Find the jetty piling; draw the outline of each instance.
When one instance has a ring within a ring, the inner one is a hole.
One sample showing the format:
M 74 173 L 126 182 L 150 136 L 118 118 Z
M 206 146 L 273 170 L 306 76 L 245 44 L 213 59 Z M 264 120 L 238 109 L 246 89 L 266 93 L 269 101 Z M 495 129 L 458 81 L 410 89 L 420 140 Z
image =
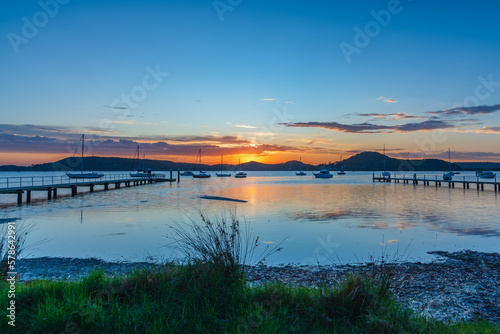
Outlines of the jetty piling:
M 425 175 L 421 178 L 417 178 L 416 174 L 413 174 L 412 177 L 408 177 L 405 175 L 397 177 L 398 176 L 393 176 L 387 177 L 382 175 L 376 175 L 373 171 L 372 178 L 373 182 L 390 182 L 408 184 L 410 180 L 412 180 L 412 184 L 417 185 L 422 182 L 424 186 L 429 186 L 431 182 L 434 182 L 435 187 L 441 187 L 443 183 L 448 183 L 448 188 L 455 188 L 455 184 L 462 184 L 463 189 L 470 189 L 470 184 L 475 184 L 477 190 L 484 190 L 486 185 L 492 185 L 494 192 L 500 192 L 500 185 L 497 181 L 496 176 L 493 181 L 487 181 L 481 180 L 477 176 L 475 181 L 467 179 L 464 175 L 461 180 L 450 180 L 438 179 L 438 175 L 433 179 L 427 178 Z
M 20 206 L 23 204 L 23 194 L 26 193 L 26 204 L 29 205 L 32 201 L 31 191 L 43 191 L 47 193 L 47 200 L 57 199 L 58 195 L 58 189 L 65 188 L 70 189 L 72 197 L 78 195 L 78 187 L 88 187 L 90 194 L 96 191 L 95 186 L 103 186 L 103 190 L 106 191 L 111 189 L 120 189 L 123 185 L 127 187 L 150 184 L 161 182 L 173 182 L 177 180 L 172 177 L 172 171 L 170 171 L 170 179 L 163 176 L 151 176 L 138 178 L 130 176 L 126 174 L 107 174 L 101 179 L 86 178 L 82 179 L 70 179 L 66 176 L 54 177 L 55 176 L 7 177 L 0 178 L 0 194 L 17 194 L 17 205 Z M 109 187 L 110 184 L 114 185 L 114 188 Z M 177 183 L 179 178 L 178 174 Z

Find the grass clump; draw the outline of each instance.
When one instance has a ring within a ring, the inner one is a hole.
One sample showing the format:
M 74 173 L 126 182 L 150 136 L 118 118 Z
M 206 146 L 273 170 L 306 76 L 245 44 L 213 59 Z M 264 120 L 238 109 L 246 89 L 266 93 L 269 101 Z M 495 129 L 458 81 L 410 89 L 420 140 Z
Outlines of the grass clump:
M 27 236 L 33 229 L 35 225 L 27 225 L 24 223 L 17 223 L 15 218 L 12 220 L 8 220 L 0 226 L 0 279 L 4 280 L 7 276 L 7 272 L 11 271 L 9 267 L 15 268 L 15 262 L 25 250 L 25 244 Z
M 228 217 L 226 216 L 210 218 L 206 213 L 200 211 L 201 223 L 190 219 L 189 223 L 184 224 L 176 223 L 171 227 L 173 233 L 169 237 L 173 239 L 176 247 L 185 257 L 189 261 L 200 261 L 204 263 L 222 267 L 229 272 L 238 272 L 244 270 L 244 266 L 253 262 L 262 262 L 275 253 L 282 250 L 281 245 L 284 241 L 271 248 L 268 244 L 260 254 L 256 256 L 255 252 L 261 244 L 258 236 L 254 238 L 251 235 L 249 224 L 242 224 L 234 212 Z

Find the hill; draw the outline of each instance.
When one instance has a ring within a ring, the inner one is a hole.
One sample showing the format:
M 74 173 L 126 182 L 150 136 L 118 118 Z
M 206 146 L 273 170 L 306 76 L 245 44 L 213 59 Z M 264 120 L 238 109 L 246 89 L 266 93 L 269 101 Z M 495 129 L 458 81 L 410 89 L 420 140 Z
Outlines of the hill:
M 335 169 L 339 169 L 342 164 L 346 170 L 365 171 L 380 171 L 384 170 L 384 156 L 385 158 L 385 165 L 387 170 L 394 171 L 444 171 L 449 170 L 450 166 L 449 163 L 443 160 L 435 159 L 416 159 L 412 160 L 391 158 L 376 152 L 363 152 L 349 158 L 340 163 L 338 162 L 329 166 Z M 458 171 L 462 169 L 459 165 L 452 163 L 450 169 Z
M 396 171 L 444 171 L 449 169 L 449 163 L 443 160 L 433 159 L 426 159 L 410 160 L 391 158 L 376 152 L 363 152 L 349 158 L 340 163 L 324 164 L 316 165 L 306 164 L 295 160 L 277 164 L 266 164 L 253 161 L 241 164 L 241 169 L 248 171 L 272 171 L 303 170 L 316 170 L 326 167 L 332 169 L 338 169 L 343 165 L 346 170 L 359 171 L 381 171 L 384 167 L 384 157 L 387 170 Z M 133 159 L 112 157 L 94 157 L 85 157 L 85 170 L 92 171 L 129 171 L 137 168 L 137 161 Z M 81 163 L 81 157 L 72 157 L 53 162 L 33 165 L 29 167 L 16 166 L 10 165 L 0 166 L 0 171 L 76 171 L 80 169 Z M 192 170 L 195 166 L 191 163 L 176 162 L 164 160 L 144 160 L 145 167 L 158 171 L 179 170 Z M 196 168 L 208 171 L 217 171 L 221 170 L 221 164 L 214 165 L 201 165 Z M 239 170 L 239 165 L 224 165 L 224 170 Z M 462 170 L 461 166 L 457 163 L 451 165 L 453 170 Z

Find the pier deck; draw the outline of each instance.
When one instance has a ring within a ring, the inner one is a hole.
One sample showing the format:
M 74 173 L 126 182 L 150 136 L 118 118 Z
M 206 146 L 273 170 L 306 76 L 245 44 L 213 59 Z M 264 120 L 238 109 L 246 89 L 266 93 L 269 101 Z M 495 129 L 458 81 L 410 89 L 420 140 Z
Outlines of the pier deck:
M 48 200 L 57 198 L 58 194 L 58 189 L 71 189 L 71 196 L 77 196 L 79 187 L 87 187 L 90 193 L 94 192 L 96 186 L 103 186 L 103 190 L 119 189 L 123 186 L 126 187 L 164 182 L 179 182 L 180 178 L 179 171 L 177 171 L 177 178 L 172 178 L 172 171 L 170 171 L 170 177 L 167 178 L 165 174 L 156 174 L 146 177 L 132 177 L 128 174 L 108 174 L 101 178 L 97 179 L 93 178 L 71 179 L 65 175 L 61 176 L 4 177 L 0 178 L 0 194 L 17 194 L 17 205 L 23 205 L 23 193 L 26 193 L 26 204 L 31 204 L 31 191 L 46 191 Z
M 485 185 L 491 185 L 496 193 L 498 190 L 500 193 L 500 183 L 498 183 L 496 177 L 493 179 L 487 179 L 490 181 L 476 177 L 475 180 L 471 180 L 471 177 L 461 176 L 455 176 L 450 180 L 445 180 L 437 176 L 433 177 L 417 177 L 416 174 L 409 177 L 405 175 L 401 176 L 387 177 L 380 175 L 376 175 L 373 172 L 373 182 L 377 181 L 380 182 L 390 182 L 407 184 L 411 183 L 415 185 L 422 184 L 425 186 L 428 186 L 432 184 L 436 187 L 441 187 L 442 185 L 446 185 L 450 188 L 455 188 L 455 184 L 462 185 L 463 189 L 470 189 L 471 185 L 478 190 L 484 190 Z

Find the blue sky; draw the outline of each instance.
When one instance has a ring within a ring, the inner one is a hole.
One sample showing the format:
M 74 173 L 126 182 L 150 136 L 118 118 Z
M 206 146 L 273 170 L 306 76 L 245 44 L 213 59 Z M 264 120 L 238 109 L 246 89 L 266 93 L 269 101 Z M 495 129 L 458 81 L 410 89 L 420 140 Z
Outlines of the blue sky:
M 446 159 L 449 147 L 455 161 L 500 161 L 499 135 L 500 131 L 500 23 L 497 18 L 500 5 L 494 1 L 459 2 L 453 1 L 255 1 L 246 0 L 193 1 L 113 1 L 43 0 L 39 1 L 3 1 L 0 5 L 1 109 L 0 132 L 0 164 L 27 164 L 52 161 L 72 154 L 82 132 L 89 138 L 89 154 L 132 157 L 138 143 L 149 158 L 191 162 L 201 147 L 208 163 L 216 163 L 222 153 L 230 160 L 280 162 L 301 158 L 304 162 L 317 163 L 338 160 L 341 151 L 344 158 L 366 150 L 381 150 L 385 143 L 387 155 L 407 158 L 436 157 Z

